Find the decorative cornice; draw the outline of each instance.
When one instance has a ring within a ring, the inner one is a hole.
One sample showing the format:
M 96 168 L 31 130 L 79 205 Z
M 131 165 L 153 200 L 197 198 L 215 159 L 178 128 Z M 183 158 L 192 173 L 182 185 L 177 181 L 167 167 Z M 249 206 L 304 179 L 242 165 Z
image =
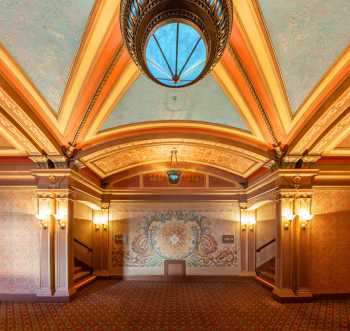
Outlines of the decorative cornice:
M 1 87 L 0 90 L 0 106 L 29 134 L 29 136 L 33 138 L 38 145 L 42 147 L 43 151 L 44 149 L 47 154 L 57 154 L 61 153 L 57 149 L 41 130 L 38 127 L 34 122 L 14 101 Z
M 328 131 L 326 135 L 324 135 L 312 149 L 311 152 L 313 154 L 324 154 L 328 151 L 331 151 L 339 142 L 339 136 L 345 133 L 346 135 L 350 130 L 350 108 L 348 108 L 347 114 L 340 120 Z M 346 101 L 350 102 L 350 89 L 348 95 L 349 99 Z
M 0 112 L 0 126 L 9 133 L 14 141 L 18 142 L 18 144 L 22 146 L 23 150 L 28 154 L 31 155 L 35 155 L 40 154 L 40 152 L 25 135 L 23 135 L 21 131 L 10 121 Z
M 84 114 L 81 120 L 78 128 L 72 141 L 72 145 L 76 143 L 87 120 L 89 115 L 92 111 L 98 99 L 102 92 L 102 91 L 111 75 L 115 67 L 119 61 L 122 54 L 123 48 L 119 48 L 114 56 L 112 61 L 106 72 L 103 77 L 98 86 L 95 93 L 92 98 L 89 104 L 87 109 Z
M 270 120 L 254 87 L 254 86 L 250 80 L 249 77 L 239 56 L 235 51 L 229 43 L 227 47 L 227 48 L 232 58 L 236 63 L 244 79 L 247 84 L 252 95 L 257 105 L 257 107 L 262 117 L 267 128 L 270 133 L 274 143 L 276 144 L 280 141 L 279 140 L 274 131 L 273 126 Z
M 291 154 L 302 154 L 305 150 L 310 148 L 313 143 L 318 139 L 331 123 L 339 117 L 350 105 L 350 88 L 348 88 L 329 108 L 326 112 L 319 117 L 313 125 L 307 132 L 298 142 L 295 147 L 291 150 Z M 316 153 L 323 154 L 322 146 L 326 146 L 321 144 L 319 148 L 313 149 L 313 153 L 318 154 Z

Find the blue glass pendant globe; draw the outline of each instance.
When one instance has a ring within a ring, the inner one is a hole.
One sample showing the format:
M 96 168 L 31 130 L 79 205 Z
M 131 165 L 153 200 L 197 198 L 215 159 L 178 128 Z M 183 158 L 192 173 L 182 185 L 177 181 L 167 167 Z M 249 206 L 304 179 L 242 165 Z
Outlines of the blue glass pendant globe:
M 169 184 L 178 184 L 180 180 L 181 176 L 181 171 L 173 169 L 167 172 L 169 182 L 171 183 Z
M 171 87 L 183 87 L 190 84 L 200 76 L 205 68 L 207 60 L 207 51 L 205 43 L 201 34 L 191 25 L 180 22 L 173 22 L 164 24 L 157 28 L 150 36 L 145 50 L 146 64 L 149 71 L 155 80 L 164 85 Z

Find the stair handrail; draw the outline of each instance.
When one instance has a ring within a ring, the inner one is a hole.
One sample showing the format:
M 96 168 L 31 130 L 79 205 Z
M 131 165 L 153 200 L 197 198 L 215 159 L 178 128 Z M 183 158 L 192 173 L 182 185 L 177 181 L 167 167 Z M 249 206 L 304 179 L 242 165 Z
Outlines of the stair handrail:
M 274 238 L 272 239 L 268 242 L 264 244 L 258 248 L 257 247 L 256 252 L 260 252 L 260 251 L 276 241 L 276 238 Z
M 78 239 L 74 238 L 74 242 L 75 242 L 80 245 L 87 249 L 89 252 L 93 252 L 93 249 L 88 246 L 80 241 Z

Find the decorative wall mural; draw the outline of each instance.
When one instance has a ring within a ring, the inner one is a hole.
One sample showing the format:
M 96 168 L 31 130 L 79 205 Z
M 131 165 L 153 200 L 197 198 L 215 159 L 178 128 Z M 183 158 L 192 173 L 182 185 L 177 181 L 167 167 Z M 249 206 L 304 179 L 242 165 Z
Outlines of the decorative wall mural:
M 113 243 L 112 254 L 112 268 L 125 266 L 138 267 L 158 267 L 163 265 L 164 260 L 173 259 L 178 259 L 185 260 L 188 267 L 229 267 L 238 266 L 238 253 L 237 249 L 238 245 L 237 241 L 228 244 L 222 243 L 222 234 L 231 229 L 233 234 L 236 230 L 235 223 L 228 220 L 218 220 L 210 219 L 197 212 L 192 211 L 174 210 L 155 212 L 144 216 L 140 219 L 117 222 L 113 223 L 125 223 L 118 226 L 113 226 L 113 230 L 112 239 Z M 125 239 L 121 240 L 121 231 L 128 232 L 123 234 Z
M 36 207 L 34 198 L 35 194 L 34 190 L 15 190 L 1 190 L 0 193 L 0 258 L 0 293 L 34 293 L 38 287 L 40 271 L 40 257 L 39 255 L 40 249 L 39 245 L 40 241 L 40 228 L 37 220 L 34 215 Z

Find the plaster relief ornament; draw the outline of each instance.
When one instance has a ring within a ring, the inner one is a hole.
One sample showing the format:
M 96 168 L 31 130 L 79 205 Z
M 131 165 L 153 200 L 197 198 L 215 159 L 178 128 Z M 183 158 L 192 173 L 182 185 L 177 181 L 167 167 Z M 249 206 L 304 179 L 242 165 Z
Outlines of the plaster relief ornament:
M 188 86 L 200 80 L 212 69 L 222 56 L 232 29 L 232 4 L 230 0 L 121 0 L 121 29 L 125 43 L 133 60 L 148 77 L 157 83 L 167 87 L 176 88 Z

